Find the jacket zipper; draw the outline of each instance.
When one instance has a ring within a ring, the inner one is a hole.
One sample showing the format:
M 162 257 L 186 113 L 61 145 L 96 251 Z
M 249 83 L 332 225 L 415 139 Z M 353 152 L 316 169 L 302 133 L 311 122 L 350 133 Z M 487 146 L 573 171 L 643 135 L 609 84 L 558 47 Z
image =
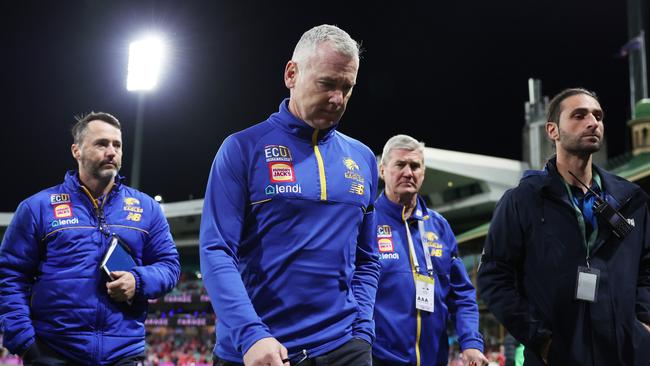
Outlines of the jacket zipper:
M 315 155 L 317 161 L 319 174 L 320 184 L 320 201 L 327 201 L 327 188 L 325 170 L 323 160 L 320 151 L 318 147 L 318 134 L 319 130 L 315 128 L 312 138 L 312 144 Z
M 416 366 L 420 366 L 421 362 L 420 346 L 421 330 L 422 326 L 421 311 L 420 309 L 416 309 L 416 335 L 415 346 L 416 362 Z M 416 275 L 415 277 L 416 272 L 412 256 L 410 252 L 410 244 L 409 247 L 409 262 L 410 266 L 413 276 L 413 281 L 414 287 L 417 291 Z M 404 226 L 406 230 L 410 230 L 408 225 L 407 218 L 404 216 L 406 208 L 405 205 L 402 210 L 402 219 Z M 417 255 L 417 253 L 413 253 L 413 255 Z
M 97 220 L 97 228 L 103 236 L 110 236 L 103 209 L 114 186 L 113 185 L 106 194 L 104 199 L 102 202 L 101 207 L 98 205 L 96 200 L 85 186 L 81 185 L 82 190 L 89 199 L 93 206 Z M 96 340 L 93 349 L 93 357 L 95 361 L 99 360 L 101 341 L 100 339 L 104 330 L 105 304 L 98 298 L 98 307 L 96 317 L 96 330 L 95 328 Z M 102 243 L 102 249 L 104 246 Z

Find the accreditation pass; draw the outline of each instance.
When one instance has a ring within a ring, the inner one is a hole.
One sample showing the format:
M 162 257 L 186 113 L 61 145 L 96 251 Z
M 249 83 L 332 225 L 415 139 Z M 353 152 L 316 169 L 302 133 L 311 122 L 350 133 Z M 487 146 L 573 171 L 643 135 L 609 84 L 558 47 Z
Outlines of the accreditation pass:
M 416 297 L 416 307 L 417 309 L 429 312 L 434 312 L 434 294 L 435 282 L 434 278 L 426 275 L 415 273 Z

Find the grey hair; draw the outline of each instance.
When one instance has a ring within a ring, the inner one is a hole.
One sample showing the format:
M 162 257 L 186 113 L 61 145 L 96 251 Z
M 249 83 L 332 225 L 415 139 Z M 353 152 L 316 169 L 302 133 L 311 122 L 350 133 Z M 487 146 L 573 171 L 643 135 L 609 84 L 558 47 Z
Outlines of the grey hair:
M 400 134 L 392 137 L 387 141 L 383 149 L 381 160 L 381 164 L 384 165 L 388 162 L 389 156 L 391 151 L 395 149 L 402 149 L 410 151 L 419 151 L 424 157 L 424 152 L 425 144 L 416 140 L 412 137 L 404 134 Z
M 337 51 L 344 55 L 355 58 L 359 60 L 361 49 L 359 43 L 352 39 L 347 32 L 335 26 L 324 24 L 312 28 L 304 33 L 296 45 L 292 56 L 292 60 L 298 63 L 306 62 L 315 51 L 317 46 L 324 42 L 329 41 Z

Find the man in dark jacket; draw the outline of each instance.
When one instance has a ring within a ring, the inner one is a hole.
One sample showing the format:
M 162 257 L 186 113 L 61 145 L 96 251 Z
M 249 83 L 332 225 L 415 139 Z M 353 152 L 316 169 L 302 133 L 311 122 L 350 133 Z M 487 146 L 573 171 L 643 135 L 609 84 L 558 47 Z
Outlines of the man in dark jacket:
M 46 189 L 24 200 L 17 209 L 0 247 L 0 314 L 6 347 L 13 353 L 23 356 L 24 365 L 46 365 L 50 366 L 89 365 L 131 366 L 144 359 L 145 341 L 144 323 L 147 313 L 147 299 L 159 297 L 173 288 L 178 279 L 180 269 L 177 252 L 166 220 L 158 203 L 145 194 L 122 184 L 122 177 L 118 176 L 122 155 L 120 122 L 108 113 L 91 113 L 78 121 L 72 129 L 74 140 L 71 151 L 80 169 L 67 173 L 62 184 Z M 100 265 L 109 245 L 118 236 L 131 253 L 136 265 L 128 270 L 103 272 Z
M 650 361 L 650 220 L 646 194 L 636 185 L 609 173 L 592 164 L 592 154 L 600 149 L 603 137 L 603 112 L 595 95 L 587 90 L 577 88 L 564 90 L 550 101 L 546 128 L 547 134 L 555 143 L 557 155 L 549 161 L 543 171 L 530 171 L 525 174 L 518 187 L 508 191 L 497 204 L 486 242 L 478 279 L 480 294 L 490 310 L 525 347 L 525 365 L 647 365 Z

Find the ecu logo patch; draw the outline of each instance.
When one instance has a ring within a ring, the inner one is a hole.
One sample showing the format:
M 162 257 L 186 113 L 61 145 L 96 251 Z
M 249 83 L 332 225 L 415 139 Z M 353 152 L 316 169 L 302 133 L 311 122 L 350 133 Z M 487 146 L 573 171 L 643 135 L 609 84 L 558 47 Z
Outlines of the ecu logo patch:
M 62 194 L 51 194 L 50 197 L 50 201 L 52 205 L 55 205 L 65 203 L 70 203 L 70 195 L 65 193 L 60 193 Z
M 285 146 L 279 145 L 268 145 L 264 147 L 264 156 L 267 163 L 274 162 L 292 162 L 292 156 L 289 149 Z
M 377 228 L 377 237 L 380 238 L 390 238 L 392 237 L 392 233 L 391 228 L 389 225 L 378 225 Z

